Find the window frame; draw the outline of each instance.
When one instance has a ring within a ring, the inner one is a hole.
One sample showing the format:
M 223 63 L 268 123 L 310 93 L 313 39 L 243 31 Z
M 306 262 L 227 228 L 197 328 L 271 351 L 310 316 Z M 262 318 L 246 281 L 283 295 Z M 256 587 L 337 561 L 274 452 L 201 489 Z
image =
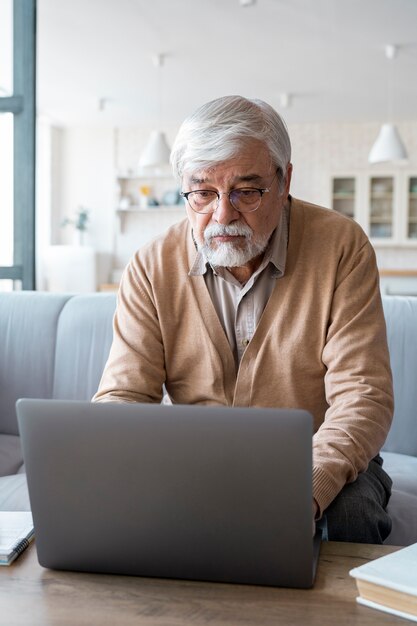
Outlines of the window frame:
M 13 0 L 13 95 L 0 98 L 0 113 L 12 113 L 14 117 L 13 145 L 14 159 L 13 186 L 13 213 L 14 233 L 13 266 L 0 266 L 0 280 L 7 279 L 21 282 L 21 288 L 25 290 L 35 289 L 35 165 L 36 143 L 36 0 Z

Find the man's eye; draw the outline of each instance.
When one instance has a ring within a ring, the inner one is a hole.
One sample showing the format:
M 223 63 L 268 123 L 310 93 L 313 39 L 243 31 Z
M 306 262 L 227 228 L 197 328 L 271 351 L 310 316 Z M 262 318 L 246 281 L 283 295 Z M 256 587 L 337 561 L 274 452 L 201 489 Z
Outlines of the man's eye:
M 198 190 L 200 191 L 193 192 L 195 197 L 198 199 L 208 199 L 212 198 L 216 195 L 214 192 L 206 190 Z
M 258 191 L 255 189 L 240 189 L 242 190 L 237 190 L 240 196 L 243 197 L 250 197 L 258 194 Z

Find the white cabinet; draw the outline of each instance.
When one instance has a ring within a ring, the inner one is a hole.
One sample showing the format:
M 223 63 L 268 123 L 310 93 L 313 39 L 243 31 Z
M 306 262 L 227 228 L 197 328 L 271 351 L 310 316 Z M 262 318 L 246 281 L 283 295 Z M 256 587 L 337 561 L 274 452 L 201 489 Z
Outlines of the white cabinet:
M 368 194 L 367 201 L 369 208 L 369 234 L 371 238 L 392 238 L 394 235 L 394 215 L 396 182 L 393 176 L 371 176 L 368 180 Z
M 330 206 L 341 213 L 353 218 L 359 223 L 374 243 L 390 245 L 417 245 L 417 174 L 405 171 L 400 171 L 395 173 L 367 171 L 358 173 L 342 173 L 332 176 Z
M 42 259 L 46 284 L 46 290 L 53 292 L 76 293 L 94 292 L 97 287 L 96 264 L 96 252 L 91 246 L 75 245 L 52 245 L 45 248 Z

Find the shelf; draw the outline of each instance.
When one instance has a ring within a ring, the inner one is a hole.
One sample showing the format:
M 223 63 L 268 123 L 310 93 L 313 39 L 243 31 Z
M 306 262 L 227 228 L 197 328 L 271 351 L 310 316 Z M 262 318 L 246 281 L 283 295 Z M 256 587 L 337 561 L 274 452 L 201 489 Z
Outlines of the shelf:
M 371 215 L 371 217 L 369 221 L 370 224 L 391 224 L 392 222 L 392 216 L 390 215 L 381 215 L 373 214 L 375 215 Z
M 393 193 L 391 192 L 385 192 L 387 193 L 381 192 L 372 192 L 371 191 L 370 196 L 371 201 L 374 200 L 392 200 L 393 198 Z
M 392 220 L 385 219 L 378 219 L 374 220 L 371 220 L 369 224 L 370 224 L 371 230 L 373 226 L 392 226 Z
M 377 219 L 381 218 L 382 219 L 392 219 L 393 217 L 393 210 L 389 209 L 388 211 L 385 207 L 370 207 L 370 215 L 371 219 L 377 218 Z

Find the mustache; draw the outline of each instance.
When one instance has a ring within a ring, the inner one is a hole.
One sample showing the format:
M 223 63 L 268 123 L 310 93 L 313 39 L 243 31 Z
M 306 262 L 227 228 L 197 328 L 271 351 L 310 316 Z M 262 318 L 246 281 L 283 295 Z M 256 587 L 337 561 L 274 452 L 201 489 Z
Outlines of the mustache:
M 248 239 L 252 238 L 253 234 L 253 230 L 246 224 L 240 223 L 242 224 L 231 224 L 227 225 L 217 224 L 212 224 L 208 226 L 204 231 L 204 237 L 205 241 L 209 241 L 212 238 L 218 236 L 242 236 Z

